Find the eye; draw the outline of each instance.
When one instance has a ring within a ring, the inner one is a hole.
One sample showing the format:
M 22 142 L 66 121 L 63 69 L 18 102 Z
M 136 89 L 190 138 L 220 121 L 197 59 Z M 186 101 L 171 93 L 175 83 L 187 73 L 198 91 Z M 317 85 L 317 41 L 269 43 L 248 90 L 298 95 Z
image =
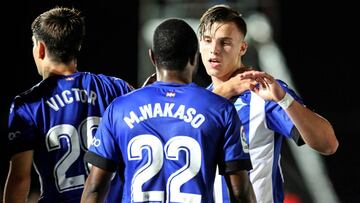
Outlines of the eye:
M 204 36 L 203 41 L 207 43 L 211 43 L 211 41 L 212 41 L 210 37 L 205 37 Z
M 226 46 L 231 45 L 231 41 L 227 40 L 225 40 L 221 42 L 223 46 Z

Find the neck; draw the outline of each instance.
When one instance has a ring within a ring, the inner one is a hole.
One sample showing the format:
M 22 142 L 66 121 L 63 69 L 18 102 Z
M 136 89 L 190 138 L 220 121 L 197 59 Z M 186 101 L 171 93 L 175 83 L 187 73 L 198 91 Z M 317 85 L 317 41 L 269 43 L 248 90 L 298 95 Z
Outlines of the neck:
M 230 72 L 227 74 L 221 77 L 219 77 L 211 76 L 211 79 L 214 87 L 215 87 L 227 81 L 231 78 L 248 70 L 250 70 L 251 69 L 247 67 L 242 65 L 242 66 L 238 67 L 240 68 L 235 69 L 231 72 Z
M 187 84 L 192 82 L 192 75 L 188 73 L 185 71 L 181 72 L 174 70 L 161 70 L 157 69 L 157 81 L 160 81 L 174 83 Z
M 42 74 L 41 74 L 44 80 L 45 79 L 51 76 L 56 75 L 71 75 L 77 72 L 77 65 L 75 61 L 73 61 L 67 64 L 61 63 L 51 63 L 46 67 L 48 68 L 44 68 Z

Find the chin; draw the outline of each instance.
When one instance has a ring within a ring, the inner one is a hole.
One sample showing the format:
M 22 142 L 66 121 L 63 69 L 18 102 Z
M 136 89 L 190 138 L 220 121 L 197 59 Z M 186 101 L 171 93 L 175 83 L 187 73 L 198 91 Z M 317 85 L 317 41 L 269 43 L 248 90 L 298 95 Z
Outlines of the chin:
M 207 68 L 206 71 L 208 75 L 213 76 L 215 77 L 219 75 L 220 72 L 218 70 L 211 68 Z

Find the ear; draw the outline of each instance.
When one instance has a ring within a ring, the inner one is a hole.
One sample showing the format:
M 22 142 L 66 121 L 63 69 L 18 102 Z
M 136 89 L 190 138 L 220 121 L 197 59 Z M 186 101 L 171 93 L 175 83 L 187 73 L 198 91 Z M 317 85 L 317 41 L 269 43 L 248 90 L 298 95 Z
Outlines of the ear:
M 154 54 L 152 50 L 153 49 L 148 49 L 148 53 L 151 61 L 154 66 L 156 67 L 156 63 Z
M 245 41 L 244 40 L 241 44 L 240 49 L 240 56 L 242 56 L 246 53 L 248 46 L 247 42 Z
M 46 47 L 44 43 L 41 41 L 36 42 L 38 43 L 38 54 L 39 58 L 44 59 L 46 54 L 45 51 Z
M 190 56 L 189 60 L 191 61 L 189 61 L 191 65 L 195 66 L 197 62 L 199 53 L 198 51 L 192 56 Z

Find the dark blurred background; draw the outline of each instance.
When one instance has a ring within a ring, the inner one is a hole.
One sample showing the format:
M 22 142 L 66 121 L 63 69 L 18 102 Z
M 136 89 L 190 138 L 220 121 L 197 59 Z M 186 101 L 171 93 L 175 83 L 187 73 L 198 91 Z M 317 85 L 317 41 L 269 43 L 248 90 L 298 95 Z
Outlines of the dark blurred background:
M 196 26 L 201 15 L 207 8 L 216 3 L 225 3 L 233 6 L 246 16 L 255 13 L 264 14 L 268 19 L 272 28 L 272 41 L 281 51 L 288 72 L 297 91 L 303 98 L 308 107 L 328 119 L 333 125 L 340 145 L 336 154 L 329 156 L 319 156 L 325 168 L 325 176 L 329 178 L 331 187 L 337 198 L 333 202 L 360 202 L 360 160 L 356 155 L 355 148 L 359 140 L 360 130 L 359 108 L 357 104 L 358 82 L 356 71 L 359 58 L 359 25 L 355 2 L 350 0 L 336 1 L 312 1 L 308 0 L 298 1 L 274 0 L 222 1 L 148 0 L 112 1 L 60 0 L 39 0 L 33 1 L 19 0 L 2 4 L 1 18 L 2 48 L 1 60 L 2 64 L 0 124 L 1 140 L 7 137 L 7 119 L 9 107 L 13 97 L 30 88 L 41 80 L 32 57 L 32 47 L 30 26 L 33 19 L 41 13 L 57 5 L 75 7 L 83 12 L 86 22 L 86 37 L 78 63 L 80 71 L 88 71 L 116 76 L 124 79 L 135 87 L 139 87 L 145 77 L 154 71 L 147 56 L 149 30 L 153 19 L 161 19 L 165 17 L 184 17 Z M 311 168 L 315 165 L 303 165 L 299 167 L 289 146 L 285 144 L 283 151 L 283 161 L 286 191 L 290 192 L 287 201 L 295 201 L 290 194 L 294 194 L 302 202 L 317 202 L 312 193 L 312 189 L 306 186 L 301 168 Z M 6 177 L 8 164 L 4 150 L 4 141 L 1 141 L 1 191 Z M 245 61 L 254 66 L 261 66 L 255 42 L 249 49 L 249 54 Z M 200 65 L 196 82 L 206 86 L 209 80 Z M 34 183 L 34 188 L 39 184 Z

